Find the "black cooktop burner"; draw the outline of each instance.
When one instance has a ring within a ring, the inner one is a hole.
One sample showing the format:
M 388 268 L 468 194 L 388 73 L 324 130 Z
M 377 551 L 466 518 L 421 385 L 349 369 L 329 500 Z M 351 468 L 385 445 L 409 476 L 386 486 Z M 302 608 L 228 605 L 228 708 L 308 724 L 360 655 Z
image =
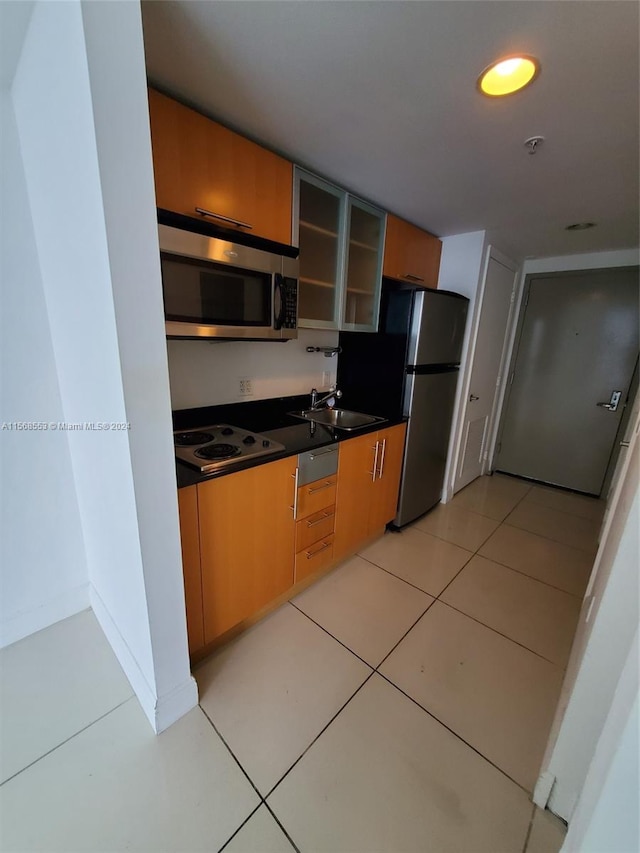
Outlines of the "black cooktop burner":
M 174 444 L 177 446 L 190 446 L 204 444 L 214 440 L 214 436 L 212 434 L 204 432 L 183 432 L 183 433 L 174 433 Z
M 241 449 L 233 445 L 225 443 L 220 443 L 216 444 L 212 444 L 199 449 L 194 452 L 196 456 L 205 459 L 216 460 L 227 459 L 241 454 Z

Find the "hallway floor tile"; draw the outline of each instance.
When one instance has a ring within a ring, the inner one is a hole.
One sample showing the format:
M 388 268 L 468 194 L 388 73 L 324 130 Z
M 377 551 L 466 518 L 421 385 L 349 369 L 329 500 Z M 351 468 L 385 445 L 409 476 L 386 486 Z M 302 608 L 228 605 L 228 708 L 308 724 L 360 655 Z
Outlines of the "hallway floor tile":
M 73 617 L 1 652 L 10 693 L 2 698 L 14 741 L 3 734 L 6 773 L 15 774 L 0 789 L 3 847 L 12 851 L 226 851 L 230 853 L 455 853 L 558 853 L 565 832 L 562 822 L 532 806 L 531 798 L 554 714 L 574 627 L 598 538 L 602 504 L 504 476 L 483 477 L 401 533 L 389 533 L 209 657 L 195 669 L 201 705 L 156 738 L 90 612 Z

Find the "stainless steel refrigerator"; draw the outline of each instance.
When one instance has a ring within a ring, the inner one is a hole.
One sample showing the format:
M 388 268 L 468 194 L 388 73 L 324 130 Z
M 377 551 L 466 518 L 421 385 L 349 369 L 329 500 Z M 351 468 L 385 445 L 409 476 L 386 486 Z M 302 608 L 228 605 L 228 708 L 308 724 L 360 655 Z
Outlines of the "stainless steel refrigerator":
M 387 417 L 408 416 L 406 444 L 398 508 L 393 525 L 399 529 L 422 515 L 439 502 L 441 497 L 469 299 L 459 294 L 441 290 L 426 290 L 406 286 L 384 278 L 379 332 L 374 334 L 347 332 L 340 333 L 341 353 L 339 357 L 337 380 L 343 395 L 341 403 L 344 407 Z

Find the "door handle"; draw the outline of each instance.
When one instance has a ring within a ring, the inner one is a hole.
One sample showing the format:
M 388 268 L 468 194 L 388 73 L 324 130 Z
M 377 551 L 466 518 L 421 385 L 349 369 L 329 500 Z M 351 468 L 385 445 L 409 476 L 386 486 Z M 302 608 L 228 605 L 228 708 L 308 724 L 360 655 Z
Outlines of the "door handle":
M 371 472 L 367 472 L 372 476 L 372 480 L 374 483 L 376 478 L 377 472 L 377 464 L 378 460 L 379 446 L 380 442 L 377 440 L 375 447 L 370 448 L 375 451 L 374 461 L 373 465 L 373 469 Z
M 300 469 L 296 466 L 295 473 L 291 475 L 294 480 L 294 496 L 293 505 L 288 508 L 292 510 L 294 520 L 298 519 L 297 518 L 298 502 L 298 493 L 299 475 Z
M 309 455 L 309 459 L 313 461 L 317 458 L 331 454 L 337 452 L 337 448 L 333 448 L 328 450 L 327 450 L 320 453 L 311 454 Z
M 334 515 L 333 511 L 325 511 L 322 517 L 313 521 L 307 521 L 307 528 L 311 528 L 325 521 L 330 518 Z
M 380 463 L 378 471 L 378 480 L 382 479 L 384 471 L 384 465 L 386 446 L 386 437 L 382 442 L 382 447 L 381 454 Z
M 312 489 L 308 489 L 308 494 L 311 495 L 316 493 L 322 490 L 335 485 L 335 481 L 327 480 L 323 485 Z
M 222 215 L 216 213 L 196 206 L 195 210 L 198 214 L 204 217 L 206 216 L 217 219 L 236 226 L 237 227 L 252 230 L 253 226 L 250 224 Z
M 473 395 L 475 394 L 470 394 L 469 401 L 469 402 L 473 402 L 478 400 L 480 399 L 479 396 Z
M 610 400 L 607 402 L 600 402 L 596 403 L 596 406 L 604 408 L 610 411 L 615 412 L 619 405 L 621 399 L 622 393 L 621 391 L 613 391 Z

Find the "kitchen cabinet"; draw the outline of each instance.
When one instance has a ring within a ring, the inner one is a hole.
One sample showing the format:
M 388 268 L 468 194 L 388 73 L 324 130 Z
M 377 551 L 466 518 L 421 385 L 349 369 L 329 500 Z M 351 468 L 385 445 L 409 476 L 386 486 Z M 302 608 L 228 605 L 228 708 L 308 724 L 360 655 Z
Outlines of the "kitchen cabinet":
M 300 455 L 260 465 L 178 490 L 189 651 L 191 655 L 199 654 L 225 634 L 288 596 L 293 586 L 320 573 L 356 551 L 361 544 L 382 530 L 395 517 L 404 448 L 405 424 L 401 424 Z
M 178 490 L 178 501 L 184 582 L 188 641 L 189 653 L 193 654 L 198 651 L 205 645 L 204 634 L 203 609 L 201 577 L 197 485 Z
M 202 217 L 207 221 L 285 244 L 291 244 L 292 220 L 293 167 L 290 162 L 155 90 L 149 89 L 149 102 L 157 207 L 198 218 L 196 207 L 215 215 Z
M 198 500 L 200 555 L 202 578 L 204 641 L 207 645 L 244 620 L 256 614 L 292 586 L 294 581 L 295 532 L 294 499 L 296 458 L 292 457 L 252 468 L 198 484 Z
M 432 288 L 437 287 L 442 245 L 440 240 L 427 232 L 388 213 L 387 220 L 383 271 L 384 276 Z
M 294 579 L 296 583 L 330 565 L 333 561 L 333 540 L 337 475 L 333 474 L 299 487 L 296 505 L 296 550 Z
M 300 271 L 299 278 L 299 326 L 357 331 L 377 331 L 382 269 L 382 250 L 384 234 L 384 212 L 350 195 L 343 190 L 300 169 L 295 169 L 295 188 Z
M 333 545 L 333 559 L 338 560 L 344 558 L 355 552 L 361 543 L 366 541 L 395 517 L 404 449 L 405 425 L 402 424 L 349 440 L 340 445 L 336 507 L 335 535 Z

